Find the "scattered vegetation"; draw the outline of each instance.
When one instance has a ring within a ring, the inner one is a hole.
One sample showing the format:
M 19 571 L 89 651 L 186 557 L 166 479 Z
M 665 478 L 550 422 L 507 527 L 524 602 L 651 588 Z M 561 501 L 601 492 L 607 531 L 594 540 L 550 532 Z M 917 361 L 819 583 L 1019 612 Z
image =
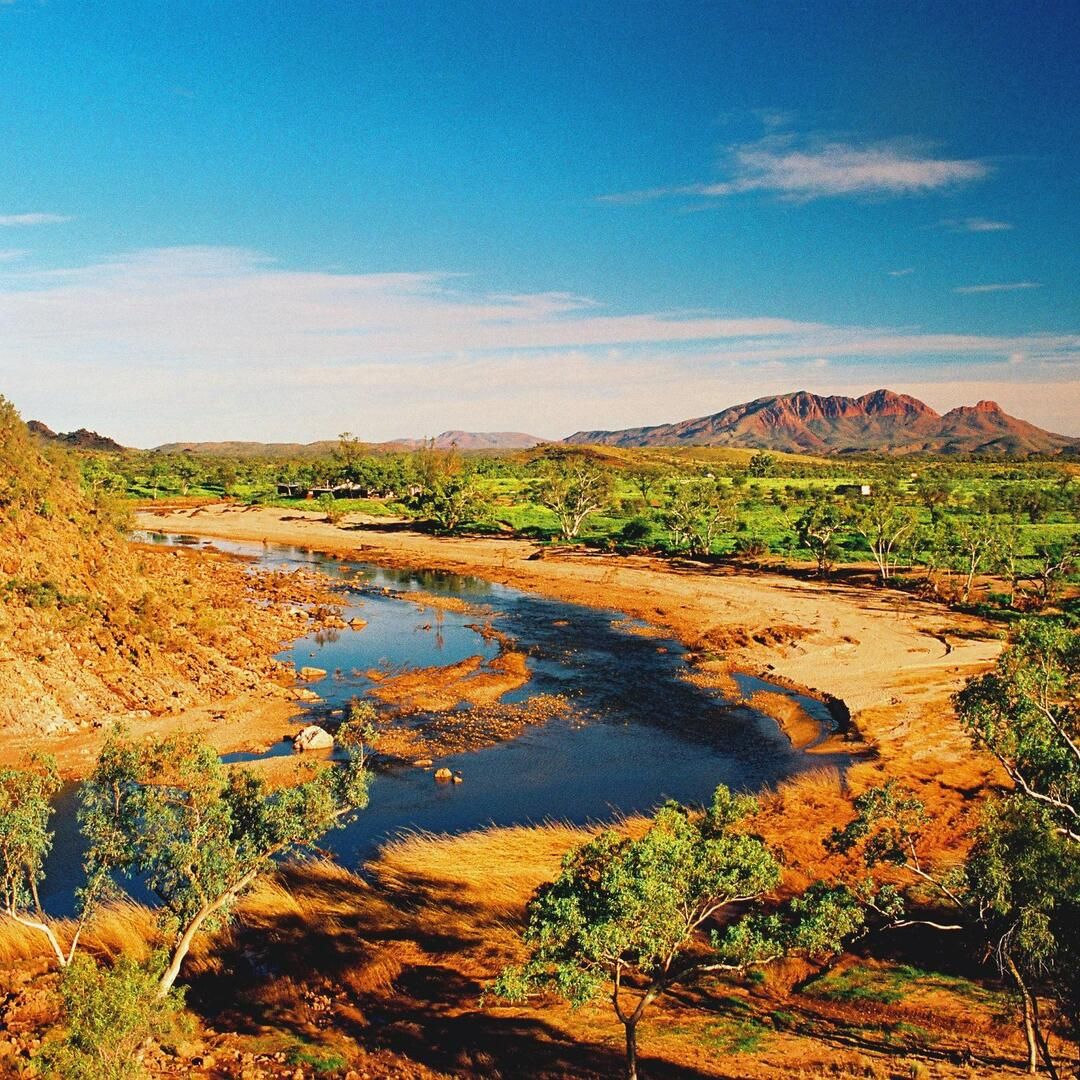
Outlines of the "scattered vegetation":
M 409 453 L 372 452 L 347 432 L 326 457 L 286 459 L 238 458 L 136 452 L 81 455 L 84 485 L 96 498 L 121 492 L 133 498 L 230 498 L 300 507 L 316 505 L 333 524 L 351 513 L 406 517 L 439 533 L 507 531 L 545 541 L 558 540 L 629 551 L 813 565 L 822 576 L 840 565 L 870 561 L 880 582 L 1004 616 L 1049 608 L 1072 590 L 1080 560 L 1080 483 L 1075 478 L 1076 466 L 1064 459 L 861 457 L 819 459 L 788 454 L 693 448 L 629 450 L 552 445 L 527 451 L 471 453 L 425 447 Z
M 367 804 L 367 781 L 362 753 L 350 754 L 346 761 L 303 772 L 296 783 L 271 790 L 251 772 L 223 766 L 215 750 L 190 737 L 134 740 L 117 729 L 105 744 L 93 775 L 81 786 L 79 819 L 85 843 L 85 884 L 78 894 L 80 914 L 74 925 L 58 930 L 41 909 L 38 887 L 53 836 L 49 823 L 58 782 L 52 762 L 32 760 L 25 768 L 0 771 L 0 890 L 3 894 L 3 916 L 25 929 L 45 935 L 60 969 L 61 1024 L 41 1054 L 48 1075 L 107 1080 L 141 1076 L 140 1053 L 147 1040 L 171 1030 L 183 1003 L 174 986 L 193 944 L 229 924 L 238 902 L 286 856 L 308 846 Z M 84 928 L 106 898 L 115 900 L 123 878 L 136 878 L 157 898 L 157 926 L 145 943 L 146 961 L 123 953 L 112 966 L 100 966 L 88 953 L 76 951 Z M 63 931 L 71 930 L 66 948 L 60 944 Z

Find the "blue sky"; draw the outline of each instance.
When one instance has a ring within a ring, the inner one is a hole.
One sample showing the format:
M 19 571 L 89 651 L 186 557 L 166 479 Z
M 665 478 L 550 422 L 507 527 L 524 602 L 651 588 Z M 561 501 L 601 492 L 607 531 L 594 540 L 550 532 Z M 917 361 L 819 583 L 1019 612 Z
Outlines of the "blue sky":
M 544 436 L 697 416 L 758 395 L 797 389 L 858 393 L 881 385 L 918 394 L 940 409 L 990 396 L 1034 422 L 1080 436 L 1080 66 L 1080 7 L 1071 3 L 315 3 L 151 3 L 0 0 L 0 392 L 55 427 L 92 426 L 138 446 L 178 438 L 313 439 L 348 429 L 372 440 L 459 428 L 528 430 Z

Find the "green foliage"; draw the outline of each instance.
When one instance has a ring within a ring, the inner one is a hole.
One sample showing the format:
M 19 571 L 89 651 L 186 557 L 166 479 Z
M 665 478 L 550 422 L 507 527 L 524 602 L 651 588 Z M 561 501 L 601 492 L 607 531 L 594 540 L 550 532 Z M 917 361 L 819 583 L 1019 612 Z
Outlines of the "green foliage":
M 1032 1072 L 1039 1055 L 1052 1071 L 1051 1057 L 1037 1007 L 1036 985 L 1050 986 L 1074 1030 L 1080 1010 L 1080 874 L 1078 810 L 1080 801 L 1080 633 L 1057 620 L 1030 620 L 1022 624 L 993 671 L 970 680 L 955 700 L 959 719 L 977 744 L 994 755 L 1015 784 L 1010 792 L 987 799 L 964 866 L 933 868 L 920 855 L 920 841 L 929 819 L 922 805 L 894 781 L 859 795 L 851 822 L 833 831 L 826 846 L 835 851 L 859 851 L 869 871 L 883 864 L 906 873 L 907 880 L 883 885 L 869 878 L 858 890 L 858 899 L 893 927 L 917 923 L 945 930 L 966 929 L 980 933 L 989 955 L 1019 991 Z M 952 910 L 960 922 L 949 924 L 908 914 L 914 906 L 927 900 Z
M 1068 1015 L 1075 1019 L 1080 1012 L 1080 847 L 1080 632 L 1052 620 L 1023 622 L 1011 646 L 1002 654 L 994 671 L 970 681 L 956 699 L 960 719 L 975 741 L 995 756 L 1016 785 L 1012 793 L 989 802 L 967 863 L 972 897 L 982 910 L 1000 963 L 1016 980 L 1049 979 Z
M 561 535 L 567 539 L 577 538 L 586 519 L 600 511 L 608 504 L 613 492 L 613 479 L 609 472 L 599 467 L 584 457 L 567 455 L 562 459 L 542 461 L 539 475 L 532 488 L 532 495 L 536 502 L 550 510 L 557 519 Z
M 325 493 L 320 495 L 317 501 L 318 508 L 324 513 L 326 522 L 335 525 L 339 523 L 344 516 L 344 510 L 340 507 L 336 498 L 332 493 Z
M 504 975 L 499 990 L 514 998 L 526 986 L 550 986 L 576 1005 L 590 1000 L 623 969 L 637 970 L 651 978 L 670 971 L 673 960 L 690 945 L 697 930 L 708 917 L 731 902 L 762 896 L 778 884 L 780 868 L 761 840 L 732 830 L 729 813 L 732 801 L 724 794 L 720 816 L 708 815 L 699 820 L 683 807 L 668 805 L 658 812 L 646 834 L 635 840 L 608 830 L 566 856 L 557 880 L 540 888 L 529 906 L 529 921 L 525 939 L 533 948 L 532 957 L 523 968 Z
M 818 573 L 823 576 L 831 570 L 837 557 L 839 535 L 844 526 L 844 516 L 842 510 L 834 501 L 818 496 L 808 505 L 795 523 L 795 531 L 801 546 L 811 552 L 816 560 Z
M 451 532 L 468 522 L 480 522 L 490 515 L 490 504 L 483 496 L 473 475 L 467 471 L 433 478 L 413 503 L 417 512 L 439 532 Z
M 897 491 L 885 491 L 856 503 L 850 512 L 849 519 L 854 530 L 863 537 L 876 563 L 882 583 L 887 582 L 892 575 L 896 565 L 905 552 L 905 546 L 914 535 L 918 522 L 914 508 L 899 504 Z
M 990 514 L 977 517 L 947 519 L 939 541 L 944 549 L 946 563 L 960 575 L 962 581 L 960 599 L 963 604 L 969 600 L 976 575 L 987 568 L 993 560 L 994 554 L 1002 548 L 1006 542 L 1004 529 Z
M 44 875 L 43 868 L 45 860 L 52 846 L 53 834 L 49 827 L 53 811 L 51 801 L 61 786 L 54 759 L 50 757 L 40 757 L 27 762 L 25 768 L 0 768 L 0 903 L 7 914 L 13 916 L 28 908 L 39 914 L 38 886 Z
M 690 481 L 678 480 L 671 485 L 668 502 L 662 516 L 665 524 L 671 534 L 673 547 L 677 550 L 685 547 L 692 556 L 708 556 L 722 532 L 733 530 L 737 517 L 737 505 L 730 488 L 713 480 L 703 479 Z
M 78 955 L 65 970 L 61 982 L 63 1013 L 62 1024 L 47 1037 L 36 1059 L 46 1075 L 61 1080 L 137 1080 L 148 1075 L 141 1058 L 148 1040 L 167 1041 L 182 1029 L 183 996 L 175 989 L 162 998 L 157 990 L 165 958 L 159 955 L 147 966 L 121 955 L 112 967 L 102 967 L 86 955 Z
M 1051 824 L 1074 842 L 1080 839 L 1080 633 L 1056 620 L 1030 620 L 1021 625 L 1010 648 L 1003 653 L 994 671 L 970 681 L 955 699 L 961 721 L 978 745 L 994 753 L 1020 792 L 1049 816 Z
M 342 1055 L 314 1046 L 302 1046 L 291 1049 L 286 1056 L 287 1062 L 292 1065 L 305 1066 L 317 1074 L 330 1073 L 340 1073 L 347 1068 L 348 1062 Z
M 354 756 L 347 764 L 323 766 L 298 785 L 269 790 L 262 779 L 247 771 L 225 768 L 214 749 L 187 735 L 133 742 L 118 730 L 111 735 L 101 753 L 95 772 L 83 786 L 80 821 L 89 845 L 87 865 L 91 878 L 117 873 L 140 874 L 159 898 L 163 920 L 172 934 L 173 953 L 161 986 L 170 987 L 197 932 L 213 929 L 229 919 L 236 900 L 285 853 L 309 845 L 367 804 L 367 789 L 362 757 Z
M 745 831 L 746 819 L 756 810 L 756 801 L 719 786 L 709 809 L 702 815 L 672 803 L 657 812 L 645 834 L 633 839 L 608 830 L 565 856 L 559 877 L 539 889 L 529 904 L 525 941 L 532 951 L 525 964 L 504 970 L 494 985 L 494 993 L 512 1000 L 524 1000 L 532 990 L 550 989 L 577 1006 L 610 992 L 616 1014 L 626 1029 L 628 1076 L 636 1075 L 636 1026 L 650 1003 L 671 985 L 709 971 L 741 971 L 773 960 L 795 947 L 820 956 L 836 949 L 841 937 L 861 927 L 861 908 L 852 898 L 821 888 L 789 902 L 780 912 L 744 915 L 722 931 L 710 928 L 729 906 L 754 904 L 778 887 L 781 874 L 779 863 L 763 841 Z M 643 984 L 633 1001 L 625 980 L 632 974 Z
M 619 538 L 623 543 L 632 545 L 647 544 L 653 537 L 655 529 L 655 523 L 651 518 L 641 515 L 628 519 L 618 534 Z
M 777 460 L 775 455 L 767 452 L 758 452 L 753 455 L 748 464 L 747 469 L 748 474 L 753 477 L 769 477 L 775 473 L 777 466 Z
M 871 868 L 883 863 L 902 865 L 908 860 L 927 820 L 927 814 L 921 802 L 908 794 L 896 780 L 890 780 L 883 785 L 869 789 L 854 800 L 855 817 L 842 829 L 835 828 L 826 841 L 826 849 L 835 852 L 848 852 L 861 843 L 865 864 Z

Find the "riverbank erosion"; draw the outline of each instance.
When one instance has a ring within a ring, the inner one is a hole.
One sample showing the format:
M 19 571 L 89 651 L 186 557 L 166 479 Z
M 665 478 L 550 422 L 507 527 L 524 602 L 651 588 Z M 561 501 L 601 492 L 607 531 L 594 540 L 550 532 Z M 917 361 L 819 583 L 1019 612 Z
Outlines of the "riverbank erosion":
M 479 538 L 438 538 L 403 527 L 350 518 L 333 526 L 317 513 L 219 504 L 195 508 L 148 507 L 137 514 L 141 528 L 246 541 L 296 545 L 394 567 L 419 567 L 477 576 L 577 604 L 615 609 L 671 633 L 696 653 L 699 672 L 719 678 L 733 668 L 757 673 L 834 701 L 862 742 L 860 758 L 848 773 L 852 787 L 867 786 L 884 774 L 966 795 L 992 778 L 991 764 L 974 753 L 952 714 L 950 696 L 970 677 L 991 665 L 1002 647 L 995 631 L 984 622 L 888 589 L 803 579 L 733 567 L 703 566 L 639 556 L 625 557 L 573 549 L 546 551 L 537 559 L 537 546 L 520 540 Z

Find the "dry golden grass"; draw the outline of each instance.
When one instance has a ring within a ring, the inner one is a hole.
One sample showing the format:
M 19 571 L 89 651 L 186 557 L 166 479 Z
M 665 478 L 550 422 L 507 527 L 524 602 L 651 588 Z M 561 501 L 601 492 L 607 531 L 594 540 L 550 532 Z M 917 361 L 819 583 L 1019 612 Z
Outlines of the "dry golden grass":
M 594 831 L 557 823 L 550 823 L 533 827 L 489 828 L 451 837 L 415 832 L 388 843 L 369 867 L 384 888 L 412 904 L 450 901 L 482 911 L 488 919 L 521 918 L 524 906 L 536 887 L 556 874 L 563 855 L 573 847 L 590 839 Z
M 144 906 L 128 901 L 121 901 L 102 908 L 94 916 L 81 935 L 81 947 L 94 954 L 111 958 L 122 954 L 144 960 L 161 940 L 154 913 Z M 51 959 L 54 955 L 44 934 L 5 917 L 0 917 L 0 967 L 12 967 L 34 959 Z M 62 946 L 65 950 L 75 929 L 75 922 L 69 919 L 48 920 Z

